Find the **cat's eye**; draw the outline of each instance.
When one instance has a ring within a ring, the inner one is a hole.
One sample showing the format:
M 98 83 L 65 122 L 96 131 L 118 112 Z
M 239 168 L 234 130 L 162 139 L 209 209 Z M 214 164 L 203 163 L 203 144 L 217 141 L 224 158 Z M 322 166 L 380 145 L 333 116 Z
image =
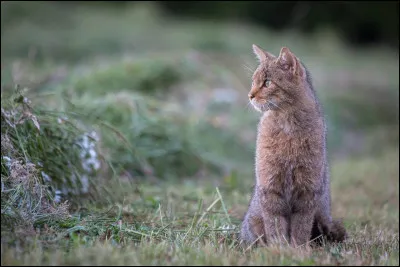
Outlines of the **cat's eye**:
M 271 81 L 270 80 L 266 80 L 265 82 L 265 86 L 268 87 L 270 85 Z

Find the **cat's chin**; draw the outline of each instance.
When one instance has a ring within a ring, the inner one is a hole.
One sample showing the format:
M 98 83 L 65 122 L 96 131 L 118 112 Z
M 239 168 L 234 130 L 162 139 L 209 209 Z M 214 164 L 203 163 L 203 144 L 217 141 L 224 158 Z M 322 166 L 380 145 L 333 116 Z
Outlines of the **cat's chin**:
M 251 101 L 251 103 L 254 109 L 259 112 L 262 113 L 263 113 L 269 110 L 267 106 L 268 105 L 262 104 L 264 105 L 260 105 L 253 101 Z
M 261 113 L 266 112 L 264 111 L 260 108 L 254 105 L 253 104 L 254 109 L 259 112 Z

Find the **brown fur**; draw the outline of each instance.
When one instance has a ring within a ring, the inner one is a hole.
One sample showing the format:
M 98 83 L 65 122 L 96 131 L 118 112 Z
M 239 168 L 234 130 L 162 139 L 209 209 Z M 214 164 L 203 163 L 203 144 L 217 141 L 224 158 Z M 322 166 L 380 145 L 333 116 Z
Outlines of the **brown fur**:
M 259 60 L 260 64 L 254 73 L 252 87 L 249 93 L 249 97 L 252 104 L 262 115 L 258 127 L 255 164 L 256 183 L 250 203 L 242 224 L 241 239 L 245 244 L 257 243 L 262 244 L 268 244 L 274 241 L 286 242 L 296 246 L 305 244 L 321 235 L 332 241 L 343 241 L 346 237 L 346 232 L 340 221 L 332 220 L 331 213 L 330 182 L 326 151 L 326 128 L 322 110 L 313 88 L 311 78 L 307 70 L 296 56 L 286 47 L 282 48 L 278 58 L 253 44 L 253 49 Z

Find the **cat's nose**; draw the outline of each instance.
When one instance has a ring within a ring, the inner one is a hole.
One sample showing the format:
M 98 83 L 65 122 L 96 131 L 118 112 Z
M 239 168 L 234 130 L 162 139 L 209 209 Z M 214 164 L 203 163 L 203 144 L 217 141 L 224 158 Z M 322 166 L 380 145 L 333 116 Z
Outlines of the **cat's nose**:
M 255 96 L 253 94 L 249 93 L 248 96 L 250 100 L 254 98 Z

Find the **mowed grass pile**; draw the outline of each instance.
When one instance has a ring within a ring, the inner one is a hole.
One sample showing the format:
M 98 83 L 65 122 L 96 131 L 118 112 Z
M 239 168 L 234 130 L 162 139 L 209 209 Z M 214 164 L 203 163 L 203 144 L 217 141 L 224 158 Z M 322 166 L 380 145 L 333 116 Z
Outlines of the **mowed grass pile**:
M 90 96 L 80 98 L 72 106 L 66 105 L 63 110 L 57 109 L 50 110 L 45 106 L 34 103 L 20 93 L 2 96 L 2 206 L 2 216 L 11 217 L 24 217 L 10 212 L 11 210 L 23 212 L 25 206 L 31 208 L 31 216 L 35 210 L 39 213 L 44 211 L 37 207 L 42 201 L 51 203 L 58 198 L 65 200 L 76 195 L 89 195 L 97 198 L 102 182 L 116 175 L 124 175 L 130 179 L 162 179 L 193 176 L 200 171 L 218 172 L 222 166 L 213 163 L 202 156 L 202 151 L 192 140 L 190 125 L 181 114 L 162 106 L 156 99 L 147 99 L 139 94 L 122 92 L 118 95 L 108 95 L 101 97 Z M 37 194 L 33 196 L 24 196 L 25 193 Z M 47 98 L 43 97 L 40 102 Z
M 275 34 L 255 27 L 197 21 L 177 21 L 167 19 L 154 8 L 145 4 L 133 4 L 122 11 L 90 7 L 59 9 L 50 4 L 36 3 L 13 6 L 35 18 L 32 24 L 2 7 L 2 30 L 2 128 L 2 192 L 1 265 L 106 265 L 399 265 L 398 101 L 398 63 L 386 51 L 355 51 L 342 47 L 333 36 L 303 38 L 294 33 Z M 333 217 L 343 218 L 350 237 L 344 244 L 328 244 L 308 251 L 290 248 L 285 245 L 266 248 L 241 247 L 237 239 L 241 221 L 248 204 L 254 179 L 254 144 L 258 114 L 245 104 L 252 71 L 256 63 L 251 51 L 252 42 L 278 54 L 281 45 L 296 44 L 294 51 L 301 56 L 312 71 L 317 90 L 325 107 L 328 124 L 328 137 L 331 168 Z M 28 90 L 15 90 L 16 83 Z M 46 10 L 47 16 L 37 16 L 41 11 Z M 342 72 L 352 73 L 350 78 Z
M 79 128 L 73 129 L 73 127 L 57 123 L 56 117 L 49 114 L 37 114 L 30 104 L 29 100 L 21 94 L 18 89 L 16 94 L 2 94 L 1 125 L 1 145 L 2 149 L 1 156 L 1 183 L 2 187 L 1 200 L 1 209 L 2 227 L 10 227 L 20 224 L 27 224 L 31 226 L 38 221 L 61 218 L 68 214 L 67 205 L 58 206 L 54 202 L 61 202 L 56 199 L 56 191 L 64 184 L 72 189 L 79 189 L 79 181 L 72 181 L 71 177 L 78 173 L 82 174 L 78 148 L 75 144 L 80 133 Z

